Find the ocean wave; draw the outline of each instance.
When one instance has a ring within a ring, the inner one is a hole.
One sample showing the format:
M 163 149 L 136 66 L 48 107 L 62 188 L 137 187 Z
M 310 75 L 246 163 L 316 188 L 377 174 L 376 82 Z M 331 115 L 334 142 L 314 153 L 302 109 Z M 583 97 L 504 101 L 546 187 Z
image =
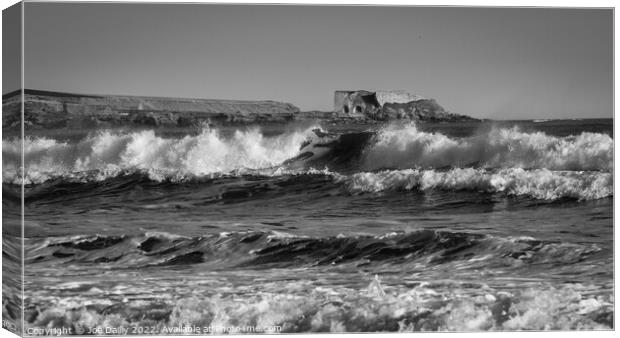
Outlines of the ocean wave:
M 526 170 L 518 168 L 492 170 L 469 168 L 456 168 L 445 171 L 409 169 L 358 173 L 351 176 L 346 182 L 349 189 L 352 193 L 371 192 L 378 192 L 394 190 L 440 190 L 455 191 L 464 190 L 520 196 L 526 196 L 538 199 L 553 200 L 564 198 L 572 198 L 580 200 L 592 200 L 613 196 L 613 177 L 612 173 L 596 172 L 552 171 L 545 169 Z
M 173 323 L 188 318 L 196 324 L 210 323 L 214 326 L 229 327 L 236 323 L 249 324 L 256 322 L 264 327 L 280 326 L 282 332 L 362 332 L 395 331 L 399 332 L 430 331 L 513 330 L 608 329 L 613 326 L 611 314 L 613 310 L 613 301 L 607 298 L 584 295 L 578 286 L 567 286 L 560 288 L 529 288 L 515 293 L 488 290 L 475 296 L 464 296 L 434 288 L 430 285 L 421 285 L 410 289 L 390 289 L 384 294 L 378 295 L 370 290 L 339 289 L 314 290 L 310 297 L 288 294 L 275 294 L 263 293 L 243 302 L 234 302 L 231 298 L 214 297 L 205 299 L 191 298 L 180 300 L 175 305 L 169 318 Z M 213 309 L 227 309 L 223 314 L 212 313 Z M 460 285 L 454 285 L 454 289 L 459 289 Z
M 26 138 L 24 144 L 25 175 L 24 182 L 28 184 L 35 184 L 59 177 L 90 176 L 94 179 L 105 179 L 127 171 L 148 171 L 154 179 L 193 177 L 228 172 L 241 169 L 260 169 L 275 166 L 296 155 L 299 151 L 301 144 L 317 136 L 310 131 L 315 127 L 302 130 L 297 130 L 274 137 L 265 137 L 258 128 L 235 131 L 231 137 L 223 137 L 217 129 L 204 128 L 199 135 L 180 138 L 167 138 L 156 136 L 153 130 L 125 133 L 109 131 L 101 131 L 87 137 L 76 144 L 67 143 L 43 137 L 37 138 Z M 19 140 L 3 140 L 3 182 L 21 184 L 19 169 L 21 144 Z
M 436 168 L 453 167 L 521 168 L 530 169 L 569 170 L 590 170 L 613 171 L 613 139 L 607 134 L 585 132 L 575 136 L 557 137 L 540 132 L 527 133 L 520 131 L 518 127 L 509 128 L 493 128 L 489 131 L 467 138 L 454 139 L 442 134 L 420 131 L 414 124 L 404 126 L 389 127 L 380 131 L 376 137 L 376 142 L 367 149 L 364 169 L 370 171 L 378 169 Z
M 158 136 L 151 130 L 128 132 L 100 131 L 88 136 L 77 143 L 63 142 L 43 137 L 24 139 L 25 184 L 38 184 L 57 178 L 61 178 L 77 182 L 105 180 L 119 175 L 138 172 L 147 173 L 152 180 L 176 182 L 225 175 L 279 175 L 304 172 L 313 168 L 323 168 L 342 173 L 349 173 L 390 169 L 424 169 L 428 170 L 458 168 L 513 169 L 546 169 L 550 171 L 592 171 L 611 172 L 613 168 L 613 139 L 605 134 L 587 133 L 566 137 L 555 137 L 540 132 L 528 133 L 513 129 L 498 128 L 467 138 L 451 138 L 443 134 L 420 131 L 415 125 L 387 127 L 376 133 L 368 132 L 334 135 L 319 130 L 315 127 L 293 131 L 277 136 L 266 137 L 258 128 L 236 131 L 230 136 L 223 136 L 218 130 L 206 128 L 198 135 L 179 138 L 169 138 Z M 3 183 L 21 184 L 20 161 L 21 142 L 17 140 L 3 140 Z M 531 171 L 533 176 L 544 176 L 541 172 Z
M 157 288 L 165 297 L 143 292 L 146 284 L 154 283 L 154 279 L 129 281 L 125 284 L 105 283 L 98 279 L 64 283 L 53 287 L 54 292 L 46 297 L 27 297 L 25 321 L 33 328 L 75 327 L 79 325 L 90 328 L 143 326 L 157 329 L 151 334 L 166 333 L 173 327 L 210 327 L 223 334 L 227 327 L 241 328 L 239 332 L 252 333 L 252 328 L 261 327 L 270 333 L 289 332 L 463 331 L 476 330 L 610 329 L 613 325 L 613 295 L 601 285 L 562 284 L 554 286 L 540 283 L 535 277 L 528 285 L 509 283 L 500 278 L 493 283 L 458 279 L 457 274 L 484 271 L 484 276 L 517 276 L 537 270 L 546 275 L 550 273 L 548 267 L 569 266 L 579 262 L 596 262 L 602 249 L 595 244 L 542 240 L 530 237 L 505 237 L 479 233 L 430 230 L 417 230 L 376 235 L 354 234 L 318 237 L 271 231 L 242 231 L 215 233 L 198 236 L 183 236 L 162 231 L 128 235 L 82 235 L 26 239 L 26 262 L 31 268 L 44 267 L 48 273 L 56 270 L 62 274 L 98 269 L 121 274 L 129 268 L 133 271 L 176 271 L 181 268 L 214 273 L 196 280 L 164 279 L 168 286 Z M 233 288 L 223 275 L 241 271 L 244 275 L 265 277 L 264 269 L 287 272 L 286 278 L 253 278 Z M 342 285 L 324 283 L 323 277 L 343 274 L 356 282 Z M 435 279 L 436 274 L 444 274 L 451 270 L 453 279 Z M 412 277 L 404 285 L 399 276 L 402 271 Z M 299 276 L 292 280 L 288 274 L 297 272 Z M 374 272 L 384 275 L 372 279 Z M 27 304 L 35 298 L 38 304 Z
M 276 194 L 296 194 L 303 190 L 308 194 L 318 191 L 344 196 L 368 193 L 393 193 L 412 191 L 423 193 L 467 191 L 502 196 L 520 196 L 534 199 L 551 201 L 565 199 L 584 201 L 613 197 L 613 174 L 599 171 L 553 171 L 545 169 L 526 170 L 519 168 L 493 169 L 469 168 L 456 168 L 445 170 L 427 170 L 417 169 L 387 170 L 375 172 L 360 172 L 347 175 L 325 169 L 321 170 L 312 169 L 294 170 L 279 167 L 259 170 L 241 170 L 226 174 L 214 174 L 207 176 L 171 176 L 155 171 L 94 171 L 71 174 L 61 179 L 26 188 L 26 202 L 58 199 L 58 190 L 77 195 L 89 196 L 93 193 L 103 194 L 110 193 L 121 195 L 139 188 L 148 205 L 156 204 L 152 198 L 167 200 L 158 191 L 167 187 L 191 183 L 194 190 L 201 193 L 202 201 L 243 200 L 250 196 L 265 196 Z M 8 198 L 5 204 L 18 203 L 19 199 L 13 201 L 10 197 L 20 195 L 7 187 L 4 193 Z
M 230 293 L 229 289 L 214 295 L 188 295 L 170 300 L 163 298 L 155 301 L 147 299 L 126 299 L 114 303 L 109 300 L 69 298 L 45 306 L 40 304 L 27 308 L 26 314 L 27 327 L 44 329 L 85 327 L 106 334 L 119 335 L 109 329 L 142 327 L 151 329 L 150 334 L 298 333 L 303 332 L 380 332 L 514 330 L 568 330 L 583 329 L 608 330 L 613 328 L 613 295 L 592 295 L 586 286 L 575 284 L 559 287 L 543 286 L 507 291 L 495 290 L 484 285 L 468 293 L 463 292 L 464 286 L 456 283 L 446 286 L 434 283 L 423 283 L 410 288 L 384 286 L 386 293 L 373 293 L 370 286 L 381 284 L 373 281 L 369 287 L 361 289 L 336 287 L 309 287 L 307 295 L 289 291 L 301 287 L 297 282 L 278 284 L 280 292 Z
M 602 249 L 594 245 L 587 245 L 538 240 L 531 238 L 505 238 L 472 233 L 426 230 L 394 233 L 384 235 L 356 235 L 324 237 L 297 236 L 267 231 L 255 231 L 223 233 L 194 237 L 186 237 L 165 233 L 147 233 L 138 236 L 92 235 L 55 238 L 49 238 L 42 242 L 28 243 L 26 262 L 30 264 L 60 265 L 101 264 L 124 267 L 137 267 L 204 264 L 213 268 L 249 268 L 253 269 L 324 266 L 334 266 L 345 264 L 360 266 L 391 264 L 423 264 L 427 266 L 459 262 L 460 266 L 508 266 L 538 263 L 572 263 L 580 261 Z

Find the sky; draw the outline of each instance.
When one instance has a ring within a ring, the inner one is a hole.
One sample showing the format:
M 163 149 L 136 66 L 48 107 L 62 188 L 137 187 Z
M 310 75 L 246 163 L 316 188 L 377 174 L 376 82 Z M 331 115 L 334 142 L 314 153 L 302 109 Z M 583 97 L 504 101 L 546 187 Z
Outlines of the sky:
M 262 5 L 59 3 L 26 2 L 24 14 L 25 36 L 25 88 L 81 93 L 261 100 L 265 99 L 290 102 L 304 110 L 333 110 L 333 91 L 345 89 L 405 90 L 435 99 L 448 111 L 482 118 L 503 119 L 613 117 L 613 13 L 611 9 L 411 7 L 337 6 L 284 6 Z M 18 89 L 3 86 L 3 93 Z

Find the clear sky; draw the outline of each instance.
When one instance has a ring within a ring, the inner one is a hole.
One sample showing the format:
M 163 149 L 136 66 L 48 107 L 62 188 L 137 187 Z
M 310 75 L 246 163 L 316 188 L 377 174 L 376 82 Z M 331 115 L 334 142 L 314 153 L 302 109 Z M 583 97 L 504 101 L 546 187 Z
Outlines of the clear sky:
M 496 119 L 613 117 L 613 13 L 611 9 L 560 9 L 369 7 L 169 4 L 43 3 L 35 2 L 25 4 L 25 88 L 86 93 L 234 99 L 269 99 L 290 102 L 305 110 L 332 110 L 333 92 L 340 89 L 402 89 L 433 98 L 451 112 Z M 17 88 L 2 88 L 6 92 Z

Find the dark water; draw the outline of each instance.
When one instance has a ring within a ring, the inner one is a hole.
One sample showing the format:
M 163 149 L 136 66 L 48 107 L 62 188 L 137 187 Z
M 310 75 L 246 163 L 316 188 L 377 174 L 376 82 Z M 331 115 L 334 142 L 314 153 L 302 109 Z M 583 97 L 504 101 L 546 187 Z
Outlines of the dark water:
M 95 329 L 94 333 L 114 333 L 111 328 L 127 328 L 130 333 L 167 334 L 190 326 L 217 331 L 265 332 L 560 329 L 611 329 L 613 324 L 613 120 L 554 121 L 392 126 L 295 126 L 234 129 L 172 130 L 104 130 L 79 133 L 51 132 L 25 140 L 25 331 L 46 328 Z M 19 141 L 3 139 L 3 211 L 5 215 L 5 258 L 15 260 L 19 250 L 6 244 L 19 233 L 18 223 L 10 220 L 19 216 Z M 14 304 L 4 302 L 4 317 L 15 311 Z

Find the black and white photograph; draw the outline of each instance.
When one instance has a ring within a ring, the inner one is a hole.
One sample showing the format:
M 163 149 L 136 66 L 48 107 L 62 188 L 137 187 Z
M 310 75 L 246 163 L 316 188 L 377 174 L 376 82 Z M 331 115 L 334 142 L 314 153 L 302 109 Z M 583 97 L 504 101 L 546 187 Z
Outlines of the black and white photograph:
M 614 331 L 614 7 L 510 7 L 390 5 L 101 2 L 24 1 L 4 4 L 2 23 L 2 328 L 21 336 L 124 335 L 158 336 L 247 334 L 522 331 Z

